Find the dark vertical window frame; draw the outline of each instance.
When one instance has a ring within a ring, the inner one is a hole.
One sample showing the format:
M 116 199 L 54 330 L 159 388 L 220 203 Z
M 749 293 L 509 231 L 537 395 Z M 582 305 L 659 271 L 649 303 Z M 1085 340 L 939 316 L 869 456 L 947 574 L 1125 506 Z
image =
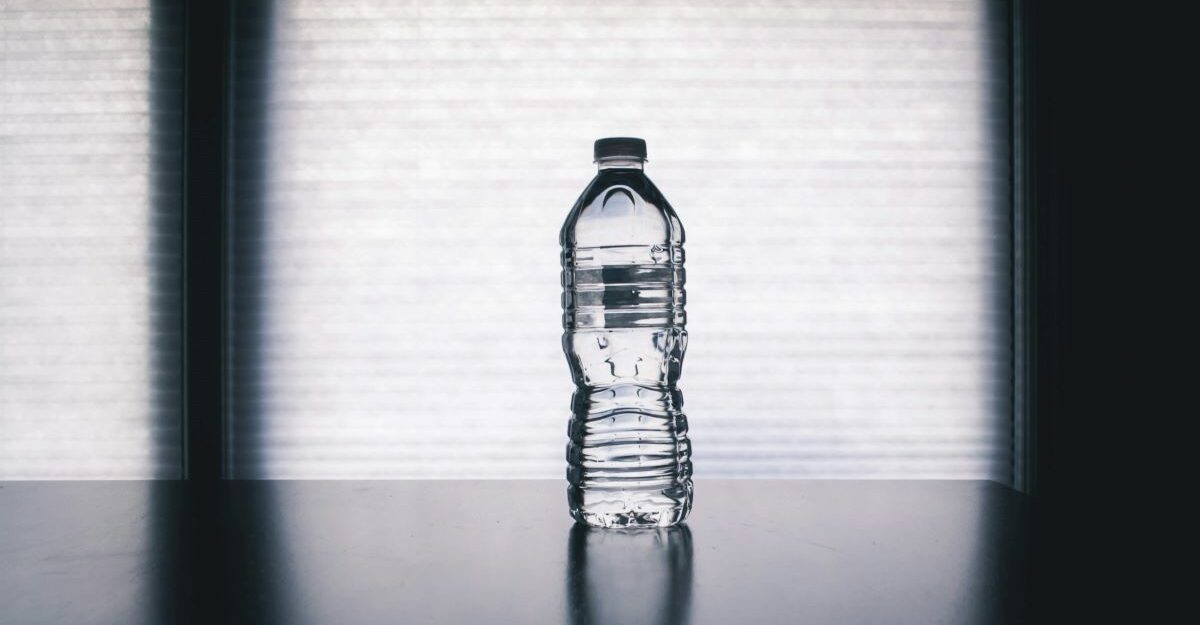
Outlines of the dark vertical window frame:
M 1057 53 L 1051 41 L 1044 7 L 1031 0 L 1013 0 L 1013 141 L 1015 374 L 1014 379 L 1015 472 L 1014 483 L 1019 490 L 1036 496 L 1052 488 L 1053 469 L 1051 448 L 1056 418 L 1062 407 L 1059 395 L 1061 372 L 1063 301 L 1062 259 L 1067 243 L 1061 215 L 1056 174 L 1054 124 L 1052 119 L 1054 95 L 1064 89 L 1054 81 Z
M 184 0 L 184 103 L 183 298 L 184 372 L 183 477 L 191 481 L 214 482 L 221 479 L 225 400 L 224 368 L 225 322 L 225 232 L 228 131 L 227 100 L 229 2 L 225 0 Z
M 1031 390 L 1029 374 L 1032 364 L 1029 358 L 1032 353 L 1027 342 L 1030 335 L 1029 298 L 1026 291 L 1029 281 L 1028 270 L 1033 259 L 1025 247 L 1030 238 L 1025 229 L 1029 221 L 1026 194 L 1029 187 L 1028 158 L 1026 152 L 1031 145 L 1027 132 L 1034 121 L 1029 111 L 1025 110 L 1029 102 L 1027 79 L 1029 74 L 1028 57 L 1029 50 L 1027 17 L 1029 9 L 1023 0 L 1013 0 L 1010 7 L 1010 112 L 1012 191 L 1012 272 L 1013 312 L 1012 316 L 1013 364 L 1013 487 L 1024 492 L 1030 492 L 1035 481 L 1035 465 L 1030 461 L 1035 442 L 1030 426 L 1031 412 L 1028 402 Z
M 273 31 L 277 10 L 274 0 L 234 1 L 230 13 L 230 53 L 228 71 L 229 98 L 228 123 L 233 137 L 228 154 L 227 256 L 226 315 L 226 390 L 224 457 L 225 477 L 235 477 L 234 459 L 239 448 L 255 446 L 265 434 L 262 383 L 261 377 L 263 341 L 266 252 L 260 244 L 266 225 L 266 185 L 271 173 L 269 159 L 270 124 L 268 102 L 272 65 Z

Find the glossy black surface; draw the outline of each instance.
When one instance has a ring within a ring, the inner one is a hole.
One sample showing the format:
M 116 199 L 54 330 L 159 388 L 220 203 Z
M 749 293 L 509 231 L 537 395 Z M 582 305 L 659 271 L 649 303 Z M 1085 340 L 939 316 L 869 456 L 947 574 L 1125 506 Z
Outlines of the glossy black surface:
M 617 533 L 571 526 L 562 483 L 556 481 L 226 482 L 207 492 L 180 482 L 0 483 L 0 623 L 161 623 L 165 622 L 378 623 L 1007 623 L 1021 620 L 1024 602 L 1028 500 L 1007 488 L 988 482 L 696 481 L 696 508 L 685 528 Z

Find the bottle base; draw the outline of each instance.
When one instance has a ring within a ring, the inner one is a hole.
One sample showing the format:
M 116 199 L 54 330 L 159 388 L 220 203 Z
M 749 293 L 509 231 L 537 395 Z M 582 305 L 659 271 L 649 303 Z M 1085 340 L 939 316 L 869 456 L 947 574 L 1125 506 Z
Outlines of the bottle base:
M 656 528 L 671 527 L 681 523 L 687 518 L 687 511 L 683 508 L 651 512 L 641 512 L 633 511 L 610 513 L 598 513 L 578 511 L 572 511 L 572 516 L 578 524 L 585 525 L 596 528 L 619 528 L 623 529 L 638 528 Z
M 675 526 L 685 521 L 692 508 L 692 485 L 690 479 L 665 490 L 630 490 L 599 488 L 581 488 L 574 486 L 568 487 L 568 498 L 570 514 L 577 523 L 598 528 L 659 528 Z

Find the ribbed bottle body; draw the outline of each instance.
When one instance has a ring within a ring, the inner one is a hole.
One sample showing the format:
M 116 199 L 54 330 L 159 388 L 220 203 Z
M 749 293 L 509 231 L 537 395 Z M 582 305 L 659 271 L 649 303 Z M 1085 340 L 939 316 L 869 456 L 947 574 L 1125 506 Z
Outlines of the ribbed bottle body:
M 580 522 L 599 527 L 670 526 L 685 519 L 692 502 L 691 453 L 681 395 L 677 385 L 687 344 L 683 229 L 673 210 L 640 169 L 601 170 L 571 212 L 562 230 L 563 346 L 576 388 L 572 401 L 567 454 L 568 497 L 571 515 Z

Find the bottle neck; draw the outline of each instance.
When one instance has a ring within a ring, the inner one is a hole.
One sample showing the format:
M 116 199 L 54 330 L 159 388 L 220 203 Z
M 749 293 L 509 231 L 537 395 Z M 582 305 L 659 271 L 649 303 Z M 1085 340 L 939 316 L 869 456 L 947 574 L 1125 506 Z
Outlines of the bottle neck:
M 645 161 L 642 159 L 634 157 L 606 157 L 596 161 L 597 166 L 600 171 L 616 169 L 628 169 L 643 170 Z

